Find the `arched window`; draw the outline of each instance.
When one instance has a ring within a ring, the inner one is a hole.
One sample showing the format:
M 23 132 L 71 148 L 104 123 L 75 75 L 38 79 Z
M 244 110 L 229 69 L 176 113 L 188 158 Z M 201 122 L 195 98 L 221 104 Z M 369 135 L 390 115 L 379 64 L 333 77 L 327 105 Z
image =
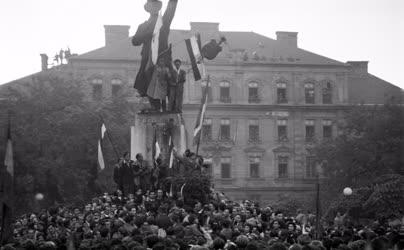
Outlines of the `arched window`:
M 259 127 L 259 120 L 257 119 L 253 119 L 249 120 L 249 137 L 248 142 L 251 143 L 258 143 L 260 142 Z
M 332 86 L 331 82 L 325 82 L 323 86 L 322 93 L 322 103 L 325 104 L 332 104 Z
M 220 136 L 220 140 L 223 141 L 229 141 L 230 139 L 230 120 L 228 119 L 221 119 L 220 128 L 220 132 L 219 130 Z
M 219 83 L 220 89 L 220 101 L 224 103 L 229 103 L 231 102 L 230 91 L 230 83 L 226 81 L 223 81 Z
M 229 157 L 222 157 L 221 160 L 221 178 L 226 179 L 232 178 L 231 177 L 231 158 Z
M 213 95 L 212 93 L 212 89 L 211 84 L 210 82 L 207 92 L 208 90 L 208 102 L 212 102 L 212 98 L 213 100 L 212 96 Z M 201 84 L 201 93 L 202 99 L 205 92 L 206 86 L 206 82 L 203 81 Z
M 121 93 L 123 84 L 121 79 L 115 78 L 111 80 L 111 82 L 112 88 L 111 86 L 112 97 L 118 97 Z
M 256 82 L 250 82 L 248 85 L 248 102 L 251 103 L 258 103 L 260 102 L 259 98 L 258 87 L 258 83 Z
M 305 120 L 305 138 L 306 142 L 313 142 L 315 138 L 315 121 L 313 120 Z
M 317 170 L 316 166 L 315 157 L 313 156 L 306 156 L 306 177 L 309 178 L 313 178 L 317 176 Z
M 289 173 L 288 169 L 289 165 L 289 157 L 284 155 L 280 155 L 277 157 L 278 169 L 278 177 L 281 178 L 287 178 L 289 177 Z
M 287 90 L 286 86 L 287 86 L 285 82 L 279 82 L 275 85 L 277 85 L 277 102 L 278 104 L 287 103 Z
M 250 178 L 259 178 L 260 176 L 260 165 L 261 157 L 258 155 L 252 155 L 250 156 L 249 156 L 250 174 Z
M 99 78 L 95 78 L 91 80 L 92 86 L 92 93 L 93 99 L 98 101 L 102 99 L 103 95 L 103 80 Z
M 208 118 L 205 118 L 203 122 L 202 131 L 202 141 L 211 141 L 212 139 L 212 119 Z
M 314 83 L 305 83 L 304 87 L 305 89 L 305 103 L 308 104 L 314 104 L 315 102 L 315 90 Z

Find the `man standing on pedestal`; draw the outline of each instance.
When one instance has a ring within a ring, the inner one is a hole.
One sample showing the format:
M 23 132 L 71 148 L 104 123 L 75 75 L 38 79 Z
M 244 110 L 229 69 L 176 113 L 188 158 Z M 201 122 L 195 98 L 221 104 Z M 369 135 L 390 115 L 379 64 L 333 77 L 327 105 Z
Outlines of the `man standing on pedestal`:
M 134 87 L 141 96 L 147 96 L 148 87 L 152 79 L 157 62 L 156 58 L 163 57 L 166 59 L 164 61 L 171 70 L 172 64 L 171 52 L 168 43 L 168 39 L 170 31 L 170 27 L 175 14 L 178 0 L 170 0 L 168 3 L 167 8 L 163 16 L 159 18 L 159 13 L 162 7 L 162 2 L 158 0 L 148 0 L 144 7 L 147 12 L 150 13 L 149 19 L 145 22 L 138 26 L 137 32 L 132 39 L 132 44 L 135 46 L 143 45 L 141 53 L 141 64 L 135 82 Z M 159 100 L 154 99 L 153 97 L 149 96 L 149 101 L 152 106 L 152 108 L 156 110 L 160 104 Z M 153 43 L 153 38 L 158 38 L 158 42 Z
M 186 72 L 182 69 L 181 68 L 182 63 L 181 60 L 177 59 L 174 62 L 175 67 L 173 71 L 173 78 L 169 85 L 169 111 L 173 112 L 182 113 L 183 95 L 184 84 L 186 80 Z

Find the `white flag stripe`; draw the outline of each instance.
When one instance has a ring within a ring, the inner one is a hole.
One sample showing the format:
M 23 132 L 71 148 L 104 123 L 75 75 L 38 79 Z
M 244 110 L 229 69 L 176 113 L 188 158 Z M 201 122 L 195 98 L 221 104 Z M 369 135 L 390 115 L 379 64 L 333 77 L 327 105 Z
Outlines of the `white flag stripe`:
M 201 75 L 201 78 L 204 79 L 206 78 L 206 71 L 202 55 L 201 54 L 197 39 L 197 38 L 198 37 L 194 36 L 190 39 L 193 52 L 197 65 L 198 68 Z
M 156 65 L 158 57 L 159 49 L 159 40 L 160 30 L 163 24 L 162 17 L 161 13 L 159 13 L 155 26 L 153 33 L 153 35 L 151 47 L 152 53 L 152 61 L 154 65 Z
M 156 149 L 155 156 L 155 160 L 157 160 L 157 159 L 160 155 L 161 152 L 159 144 L 156 140 L 156 146 L 155 144 Z
M 102 171 L 105 167 L 105 164 L 102 150 L 101 145 L 101 140 L 98 140 L 98 160 L 100 168 Z
M 180 132 L 180 153 L 183 154 L 187 148 L 187 142 L 186 133 L 186 129 L 184 124 L 180 116 L 179 117 L 181 123 Z
M 201 114 L 199 118 L 200 120 L 199 119 L 199 124 L 198 124 L 199 126 L 195 129 L 194 133 L 194 137 L 197 136 L 201 129 L 202 129 L 204 117 L 206 111 L 208 95 L 207 93 L 205 96 L 204 105 L 203 103 Z M 209 86 L 209 83 L 208 82 L 206 88 L 210 87 Z
M 106 127 L 105 124 L 102 124 L 101 129 L 101 139 L 103 139 L 106 131 Z

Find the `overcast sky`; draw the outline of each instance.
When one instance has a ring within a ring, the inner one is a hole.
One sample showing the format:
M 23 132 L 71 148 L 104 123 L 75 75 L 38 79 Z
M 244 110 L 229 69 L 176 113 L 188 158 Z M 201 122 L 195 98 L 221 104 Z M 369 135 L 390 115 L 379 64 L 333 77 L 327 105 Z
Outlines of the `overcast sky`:
M 275 31 L 298 31 L 298 47 L 344 62 L 351 60 L 369 60 L 369 72 L 404 89 L 404 0 L 247 0 L 180 0 L 172 28 L 189 29 L 190 21 L 219 22 L 221 31 L 253 31 L 272 38 L 276 38 Z M 40 53 L 46 53 L 51 57 L 62 48 L 70 47 L 73 53 L 82 53 L 104 46 L 104 24 L 113 24 L 131 25 L 131 36 L 135 31 L 137 26 L 148 18 L 148 14 L 143 10 L 144 0 L 2 0 L 0 7 L 0 65 L 1 69 L 0 84 L 8 82 L 36 72 L 40 70 Z M 163 0 L 164 4 L 169 0 Z

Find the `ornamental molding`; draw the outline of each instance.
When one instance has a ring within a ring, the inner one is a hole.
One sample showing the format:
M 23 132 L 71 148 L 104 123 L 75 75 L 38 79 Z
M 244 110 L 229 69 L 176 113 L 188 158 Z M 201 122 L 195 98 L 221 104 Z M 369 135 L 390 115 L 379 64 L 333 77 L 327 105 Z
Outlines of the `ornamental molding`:
M 292 151 L 289 147 L 285 146 L 282 146 L 278 147 L 272 150 L 274 153 L 291 153 Z
M 252 146 L 247 148 L 246 149 L 245 147 L 244 152 L 248 154 L 251 153 L 259 153 L 263 154 L 267 151 L 263 148 L 258 146 Z

